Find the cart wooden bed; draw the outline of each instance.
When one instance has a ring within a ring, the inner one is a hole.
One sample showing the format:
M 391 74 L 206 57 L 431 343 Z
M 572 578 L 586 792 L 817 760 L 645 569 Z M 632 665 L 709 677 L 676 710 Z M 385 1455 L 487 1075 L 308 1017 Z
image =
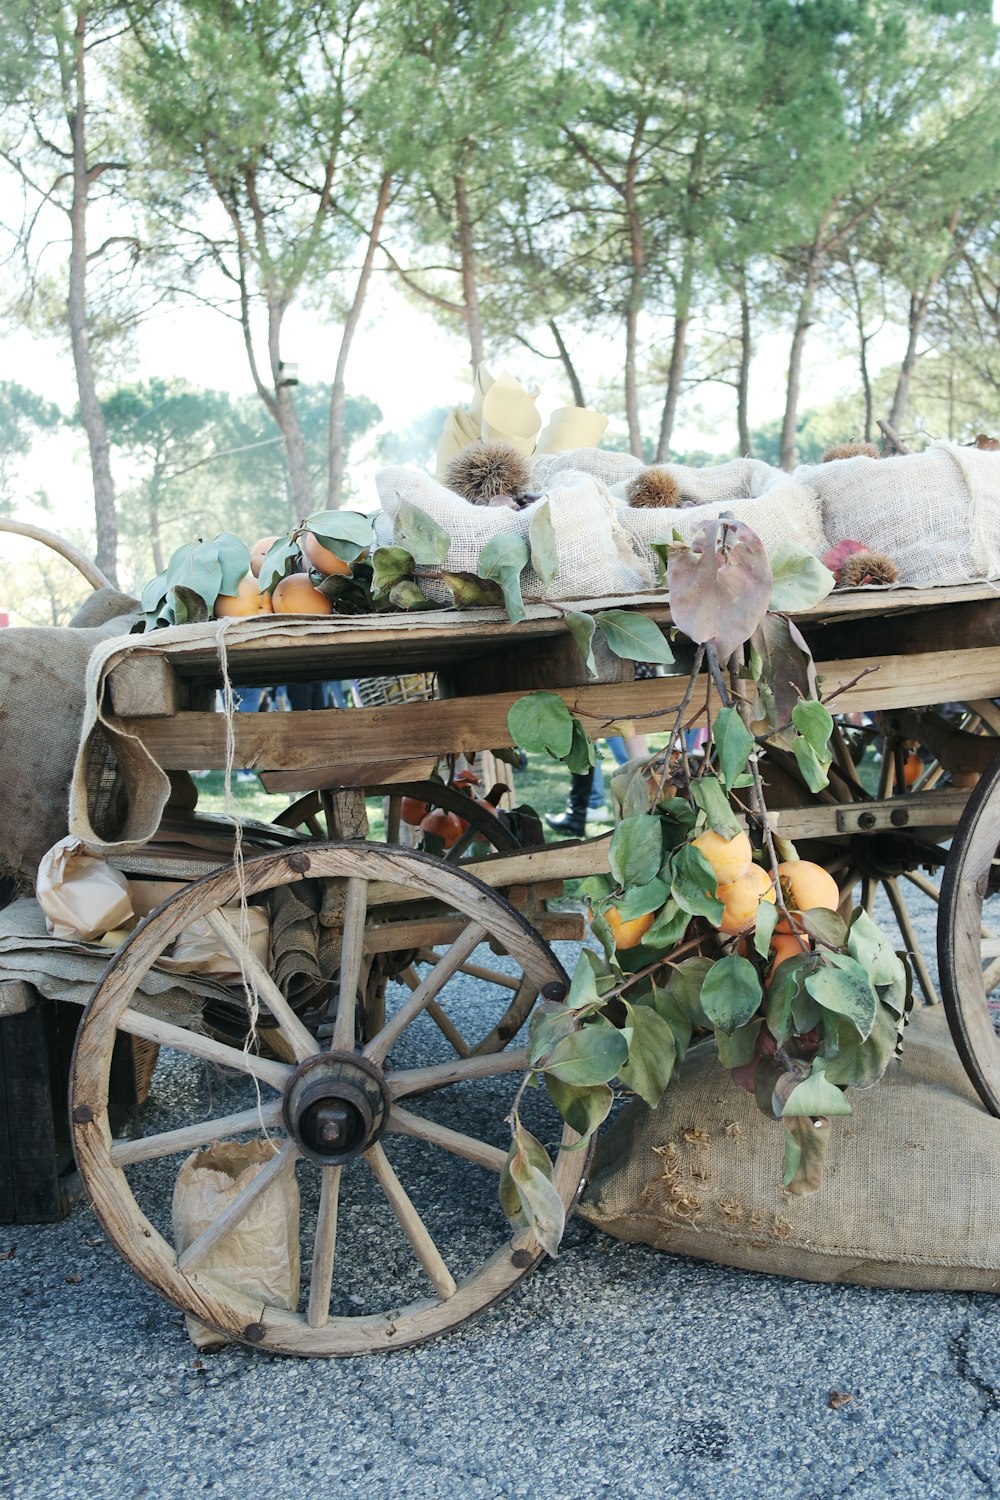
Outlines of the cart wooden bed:
M 364 792 L 396 794 L 428 777 L 441 756 L 508 744 L 507 711 L 520 694 L 539 688 L 559 693 L 597 739 L 614 720 L 632 719 L 651 732 L 669 730 L 688 681 L 681 674 L 634 681 L 631 663 L 611 662 L 605 680 L 589 679 L 559 609 L 537 604 L 517 626 L 493 610 L 335 619 L 306 631 L 278 618 L 253 639 L 227 632 L 227 670 L 234 685 L 433 672 L 439 694 L 433 701 L 300 713 L 223 715 L 213 708 L 221 670 L 213 633 L 167 631 L 137 638 L 106 678 L 105 712 L 138 737 L 162 769 L 255 768 L 268 790 L 319 794 L 332 835 L 211 871 L 152 913 L 115 955 L 85 1012 L 77 1042 L 70 1099 L 77 1161 L 95 1209 L 121 1252 L 157 1291 L 222 1334 L 280 1352 L 328 1356 L 399 1347 L 453 1328 L 510 1290 L 542 1255 L 529 1231 L 499 1228 L 493 1249 L 473 1265 L 451 1266 L 383 1143 L 435 1151 L 488 1179 L 491 1202 L 504 1156 L 502 1105 L 493 1139 L 445 1122 L 433 1106 L 441 1091 L 514 1088 L 528 1061 L 525 1045 L 506 1046 L 538 995 L 561 998 L 568 979 L 549 942 L 585 936 L 582 916 L 546 904 L 563 881 L 606 870 L 608 838 L 498 851 L 457 865 L 367 838 Z M 990 928 L 988 908 L 1000 830 L 1000 766 L 988 736 L 1000 730 L 1000 593 L 987 583 L 957 588 L 840 591 L 796 619 L 815 656 L 821 691 L 840 716 L 874 715 L 882 752 L 882 783 L 874 795 L 860 786 L 843 729 L 829 791 L 776 809 L 778 832 L 795 841 L 824 841 L 840 883 L 870 904 L 880 884 L 887 892 L 928 1001 L 936 998 L 902 895 L 909 884 L 938 895 L 928 871 L 943 871 L 939 931 L 940 985 L 957 1046 L 987 1109 L 1000 1112 L 1000 1046 L 985 995 L 1000 978 L 1000 928 Z M 176 1025 L 132 1005 L 137 980 L 183 927 L 201 916 L 242 960 L 282 1045 L 279 1058 Z M 259 1094 L 246 1105 L 136 1140 L 114 1140 L 108 1125 L 108 1080 L 114 1040 L 123 1031 L 241 1075 Z M 277 1176 L 312 1161 L 318 1175 L 308 1295 L 302 1311 L 276 1309 L 212 1276 L 211 1255 Z M 338 998 L 324 1025 L 307 1024 L 247 948 L 223 906 L 300 883 L 323 892 L 319 920 L 336 935 Z M 275 1156 L 219 1219 L 180 1254 L 140 1207 L 128 1174 L 218 1140 L 262 1131 L 275 1139 Z M 357 1311 L 337 1289 L 342 1189 L 352 1175 L 376 1186 L 427 1290 L 404 1291 Z M 456 975 L 494 996 L 471 1034 L 450 1019 L 442 996 Z M 567 1126 L 556 1161 L 555 1184 L 567 1208 L 578 1193 L 586 1162 Z M 430 1017 L 449 1053 L 443 1060 L 394 1062 L 395 1048 Z M 902 745 L 926 744 L 928 769 L 914 789 L 902 786 Z M 646 597 L 635 606 L 665 630 L 671 621 L 663 600 Z M 924 710 L 962 704 L 968 728 Z M 952 784 L 924 790 L 944 767 Z M 373 981 L 380 955 L 392 963 Z M 385 992 L 403 995 L 385 1010 Z

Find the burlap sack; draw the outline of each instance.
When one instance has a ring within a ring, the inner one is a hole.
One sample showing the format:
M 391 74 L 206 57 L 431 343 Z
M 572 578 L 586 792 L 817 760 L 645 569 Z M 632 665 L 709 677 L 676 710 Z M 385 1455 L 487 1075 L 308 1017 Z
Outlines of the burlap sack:
M 0 874 L 9 873 L 25 884 L 33 883 L 40 859 L 67 831 L 69 789 L 85 708 L 85 680 L 88 661 L 96 648 L 111 637 L 129 634 L 138 602 L 112 590 L 100 590 L 84 603 L 70 627 L 10 628 L 0 631 L 0 769 Z
M 614 1237 L 729 1266 L 814 1281 L 935 1290 L 1000 1291 L 1000 1197 L 995 1193 L 1000 1155 L 1000 1122 L 988 1115 L 969 1084 L 952 1045 L 942 1011 L 921 1011 L 907 1031 L 903 1057 L 871 1091 L 849 1091 L 855 1114 L 834 1120 L 824 1183 L 818 1194 L 790 1197 L 781 1188 L 783 1133 L 780 1123 L 768 1120 L 718 1063 L 714 1048 L 700 1047 L 691 1053 L 656 1111 L 637 1103 L 626 1107 L 600 1139 L 595 1166 L 578 1212 Z
M 848 538 L 891 557 L 898 568 L 900 583 L 914 585 L 950 584 L 1000 576 L 1000 454 L 938 441 L 922 453 L 882 459 L 860 456 L 796 470 L 795 477 L 816 490 L 822 505 L 823 524 L 831 545 Z
M 674 508 L 631 508 L 627 502 L 629 485 L 646 467 L 630 454 L 593 449 L 534 459 L 533 482 L 544 490 L 559 482 L 566 469 L 590 474 L 606 486 L 617 507 L 617 519 L 633 544 L 637 546 L 647 566 L 653 568 L 652 542 L 669 539 L 674 531 L 687 541 L 704 521 L 725 512 L 751 526 L 769 550 L 780 541 L 793 541 L 818 557 L 828 549 L 818 496 L 813 487 L 756 459 L 742 458 L 720 465 L 698 468 L 675 464 L 661 465 L 677 482 L 682 504 Z
M 270 1307 L 297 1308 L 300 1283 L 299 1192 L 293 1169 L 280 1170 L 240 1220 L 199 1265 L 199 1272 Z M 245 1143 L 218 1142 L 189 1156 L 179 1170 L 173 1194 L 172 1214 L 174 1245 L 180 1255 L 262 1171 L 278 1149 L 276 1144 L 260 1139 Z M 198 1348 L 215 1347 L 227 1341 L 219 1334 L 188 1314 L 186 1324 L 189 1336 Z
M 620 523 L 619 510 L 602 482 L 593 475 L 564 466 L 546 488 L 558 559 L 558 572 L 547 586 L 529 565 L 520 577 L 523 597 L 535 599 L 580 599 L 603 595 L 642 592 L 653 584 L 653 570 Z M 404 501 L 424 511 L 448 533 L 451 543 L 444 566 L 447 571 L 478 573 L 481 550 L 495 536 L 509 532 L 528 539 L 532 507 L 519 511 L 473 505 L 420 470 L 397 467 L 380 471 L 375 478 L 382 510 L 374 518 L 375 539 L 379 547 L 395 544 L 393 525 Z M 417 568 L 417 576 L 428 596 L 444 604 L 451 601 L 445 586 L 428 577 L 428 569 Z

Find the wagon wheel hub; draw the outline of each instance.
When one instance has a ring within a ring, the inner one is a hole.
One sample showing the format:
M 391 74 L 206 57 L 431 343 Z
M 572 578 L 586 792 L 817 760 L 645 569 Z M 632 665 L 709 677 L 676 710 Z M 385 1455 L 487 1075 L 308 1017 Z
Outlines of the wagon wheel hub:
M 390 1099 L 381 1070 L 360 1056 L 337 1052 L 324 1052 L 305 1061 L 292 1074 L 285 1091 L 282 1110 L 285 1126 L 303 1154 L 321 1165 L 343 1165 L 357 1158 L 378 1140 L 384 1129 L 389 1115 Z

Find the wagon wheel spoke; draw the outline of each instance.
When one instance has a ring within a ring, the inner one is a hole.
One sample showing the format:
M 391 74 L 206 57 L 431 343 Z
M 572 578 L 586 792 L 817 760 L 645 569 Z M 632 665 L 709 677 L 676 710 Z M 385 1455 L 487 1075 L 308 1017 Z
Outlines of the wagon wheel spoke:
M 281 1121 L 281 1101 L 273 1101 L 269 1104 L 206 1120 L 201 1123 L 126 1141 L 115 1141 L 111 1148 L 111 1160 L 113 1165 L 120 1167 L 187 1151 L 252 1131 L 277 1127 Z
M 296 1060 L 302 1062 L 316 1052 L 315 1040 L 296 1014 L 249 944 L 221 911 L 208 914 L 207 922 L 240 967 L 242 973 L 259 996 L 265 1003 L 291 1047 Z
M 364 934 L 367 911 L 367 880 L 363 877 L 348 877 L 344 916 L 338 1004 L 331 1045 L 332 1050 L 352 1051 L 354 1047 L 358 989 L 363 958 Z
M 178 1269 L 185 1273 L 195 1270 L 242 1220 L 256 1201 L 278 1175 L 293 1165 L 297 1152 L 294 1142 L 286 1141 L 276 1153 L 195 1240 L 180 1253 L 177 1259 Z
M 314 1241 L 307 1318 L 310 1328 L 323 1327 L 328 1321 L 335 1260 L 342 1167 L 329 1166 L 322 1169 L 320 1198 L 316 1231 Z
M 426 1011 L 447 1041 L 451 1044 L 459 1057 L 467 1057 L 471 1055 L 472 1049 L 450 1018 L 437 1001 L 431 1000 L 426 1007 Z
M 291 1070 L 287 1064 L 258 1056 L 251 1052 L 229 1046 L 210 1037 L 128 1008 L 118 1020 L 118 1028 L 148 1041 L 184 1052 L 208 1062 L 254 1076 L 278 1090 L 283 1090 Z
M 486 935 L 485 929 L 473 920 L 438 961 L 428 975 L 420 982 L 394 1016 L 364 1048 L 364 1056 L 376 1063 L 383 1062 L 390 1049 L 404 1031 L 435 997 Z
M 365 1154 L 365 1158 L 414 1252 L 442 1299 L 448 1299 L 456 1293 L 457 1285 L 424 1223 L 388 1160 L 380 1144 L 376 1143 Z
M 507 1152 L 490 1144 L 414 1113 L 396 1104 L 392 1111 L 387 1130 L 438 1146 L 446 1151 L 497 1173 L 501 1173 L 507 1158 Z
M 525 1072 L 528 1068 L 528 1048 L 493 1054 L 474 1055 L 466 1059 L 457 1059 L 450 1063 L 398 1070 L 389 1075 L 389 1089 L 395 1100 L 417 1093 L 449 1085 L 498 1075 L 510 1072 Z
M 938 1005 L 939 997 L 905 903 L 900 892 L 898 880 L 893 877 L 883 880 L 883 885 L 893 910 L 899 929 L 911 958 L 916 975 L 927 1005 Z
M 514 991 L 518 991 L 521 981 L 507 973 L 481 965 L 468 962 L 461 965 L 461 972 L 472 977 L 476 977 Z M 419 961 L 433 963 L 441 956 L 433 950 L 421 950 L 417 956 Z

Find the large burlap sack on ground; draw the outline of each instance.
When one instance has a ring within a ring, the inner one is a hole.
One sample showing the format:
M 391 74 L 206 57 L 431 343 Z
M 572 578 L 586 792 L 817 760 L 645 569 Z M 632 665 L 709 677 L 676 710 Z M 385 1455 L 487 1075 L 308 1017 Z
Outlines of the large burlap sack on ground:
M 26 884 L 33 883 L 40 859 L 67 831 L 69 788 L 84 714 L 86 666 L 95 648 L 110 637 L 127 635 L 136 616 L 137 602 L 110 589 L 99 590 L 85 602 L 69 627 L 8 628 L 0 632 L 0 814 L 0 873 L 10 874 Z
M 656 1111 L 634 1103 L 621 1112 L 599 1142 L 595 1166 L 578 1212 L 614 1237 L 729 1266 L 815 1281 L 934 1290 L 1000 1291 L 1000 1122 L 987 1113 L 968 1081 L 952 1045 L 942 1011 L 920 1011 L 906 1034 L 903 1057 L 871 1091 L 849 1091 L 855 1114 L 834 1120 L 824 1183 L 818 1194 L 790 1197 L 781 1188 L 783 1133 L 780 1123 L 768 1120 L 718 1063 L 714 1048 L 699 1047 L 690 1055 Z
M 535 599 L 577 599 L 642 592 L 653 586 L 654 569 L 620 523 L 619 510 L 603 482 L 594 475 L 564 466 L 544 489 L 556 542 L 558 572 L 546 586 L 529 565 L 520 578 L 523 597 Z M 520 511 L 473 505 L 422 471 L 398 467 L 380 471 L 375 477 L 382 511 L 374 517 L 375 538 L 379 547 L 395 544 L 393 526 L 404 501 L 425 512 L 447 532 L 452 541 L 443 567 L 448 571 L 478 573 L 481 550 L 497 535 L 511 533 L 528 538 L 534 505 Z M 427 595 L 440 603 L 452 602 L 446 586 L 428 577 L 428 569 L 418 567 L 416 575 Z
M 257 1298 L 266 1306 L 296 1309 L 300 1286 L 299 1193 L 293 1169 L 280 1170 L 239 1221 L 199 1265 L 199 1271 L 249 1297 Z M 175 1184 L 172 1208 L 174 1245 L 180 1255 L 265 1168 L 279 1148 L 276 1143 L 258 1139 L 247 1143 L 218 1142 L 189 1156 L 181 1166 Z M 186 1318 L 187 1333 L 198 1348 L 209 1348 L 227 1341 L 189 1314 Z
M 816 489 L 822 505 L 823 525 L 832 545 L 849 538 L 890 556 L 898 568 L 900 583 L 914 585 L 953 584 L 980 578 L 1000 578 L 1000 454 L 938 441 L 922 453 L 882 459 L 860 456 L 796 470 L 795 478 Z

